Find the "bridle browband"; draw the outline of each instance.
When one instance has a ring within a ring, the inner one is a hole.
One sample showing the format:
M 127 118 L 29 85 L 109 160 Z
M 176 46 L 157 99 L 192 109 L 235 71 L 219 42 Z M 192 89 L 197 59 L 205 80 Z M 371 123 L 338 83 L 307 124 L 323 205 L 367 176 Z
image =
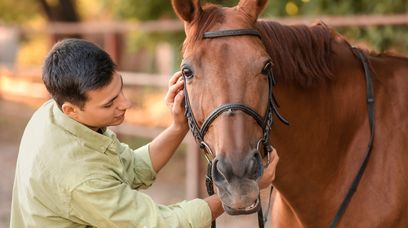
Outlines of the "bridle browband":
M 230 36 L 240 36 L 244 35 L 249 36 L 256 36 L 260 38 L 261 38 L 261 36 L 257 30 L 253 29 L 233 29 L 231 30 L 223 30 L 212 32 L 205 32 L 203 36 L 203 39 L 223 37 Z
M 269 165 L 272 148 L 269 142 L 270 131 L 273 123 L 273 114 L 275 114 L 281 122 L 288 125 L 288 121 L 277 111 L 278 105 L 273 93 L 273 88 L 276 84 L 272 69 L 272 62 L 268 61 L 264 67 L 261 73 L 267 76 L 269 89 L 267 108 L 264 117 L 257 113 L 254 109 L 243 103 L 231 103 L 223 104 L 214 109 L 204 121 L 200 128 L 192 111 L 187 90 L 187 86 L 184 87 L 185 101 L 185 115 L 188 121 L 189 127 L 195 139 L 203 151 L 208 163 L 208 167 L 206 181 L 207 192 L 210 195 L 214 194 L 212 177 L 211 173 L 212 167 L 212 161 L 215 157 L 209 145 L 205 142 L 204 137 L 208 129 L 215 119 L 223 113 L 227 111 L 241 111 L 250 116 L 256 121 L 263 131 L 262 138 L 258 141 L 257 146 L 258 153 L 260 154 L 260 146 L 262 145 L 267 158 L 267 162 L 266 166 Z M 203 35 L 203 39 L 210 39 L 231 36 L 256 36 L 261 39 L 261 36 L 257 30 L 253 29 L 234 29 L 232 30 L 223 30 L 212 32 L 205 32 Z M 263 227 L 267 216 L 262 215 L 262 205 L 258 211 L 258 217 L 259 227 Z M 258 161 L 260 168 L 258 172 L 259 176 L 261 176 L 263 171 L 262 161 Z M 211 227 L 215 228 L 215 219 Z M 186 83 L 186 77 L 184 74 L 183 78 Z M 259 196 L 257 200 L 261 200 Z M 270 208 L 270 200 L 269 204 L 268 208 Z
M 186 86 L 184 86 L 185 100 L 185 115 L 188 121 L 189 127 L 194 137 L 199 144 L 205 155 L 208 161 L 208 166 L 206 180 L 207 193 L 212 196 L 214 193 L 212 177 L 211 173 L 214 156 L 208 144 L 204 141 L 204 137 L 210 125 L 219 115 L 228 110 L 240 110 L 254 118 L 258 124 L 263 130 L 263 136 L 259 141 L 257 147 L 259 153 L 259 144 L 263 145 L 268 157 L 268 166 L 269 162 L 269 154 L 271 151 L 271 146 L 269 143 L 269 132 L 273 123 L 273 113 L 277 116 L 280 121 L 287 125 L 290 123 L 277 111 L 278 106 L 272 90 L 276 83 L 272 69 L 272 62 L 268 62 L 262 71 L 263 74 L 267 76 L 269 88 L 268 102 L 265 116 L 263 119 L 253 108 L 241 103 L 232 103 L 224 104 L 216 108 L 205 120 L 201 128 L 198 125 L 192 111 Z M 357 188 L 368 163 L 371 153 L 374 140 L 375 126 L 374 95 L 371 71 L 368 65 L 368 61 L 365 55 L 357 48 L 352 48 L 353 52 L 361 62 L 363 67 L 366 84 L 367 101 L 368 117 L 370 129 L 370 137 L 365 157 L 343 200 L 330 223 L 328 228 L 335 228 L 339 222 L 349 204 L 352 197 Z M 230 30 L 223 30 L 211 32 L 205 32 L 202 39 L 208 39 L 231 36 L 256 36 L 262 38 L 258 31 L 254 29 L 234 29 Z M 269 199 L 267 213 L 263 215 L 261 205 L 258 214 L 258 226 L 263 228 L 266 222 L 267 214 L 271 205 L 271 199 Z M 211 227 L 215 228 L 215 218 Z M 186 78 L 183 74 L 183 78 L 186 83 Z M 273 188 L 271 187 L 270 195 Z

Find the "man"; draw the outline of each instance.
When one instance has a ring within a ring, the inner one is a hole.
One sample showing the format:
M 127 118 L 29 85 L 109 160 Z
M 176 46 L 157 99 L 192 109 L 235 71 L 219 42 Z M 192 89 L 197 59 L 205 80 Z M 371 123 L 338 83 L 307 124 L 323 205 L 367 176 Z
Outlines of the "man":
M 43 71 L 43 80 L 53 99 L 45 103 L 34 113 L 23 134 L 17 163 L 13 193 L 11 217 L 11 227 L 193 227 L 208 227 L 211 221 L 224 212 L 218 196 L 212 196 L 203 200 L 199 199 L 184 201 L 174 205 L 167 206 L 155 204 L 151 198 L 136 189 L 149 187 L 155 179 L 157 173 L 168 161 L 188 131 L 188 125 L 184 115 L 184 106 L 183 81 L 178 71 L 169 81 L 169 88 L 165 100 L 173 116 L 173 123 L 150 143 L 136 150 L 132 150 L 125 144 L 121 143 L 107 127 L 123 123 L 125 113 L 131 104 L 122 91 L 123 83 L 121 76 L 115 70 L 115 66 L 108 54 L 93 43 L 77 39 L 67 39 L 56 44 L 50 52 L 45 61 Z M 265 186 L 274 179 L 274 170 L 278 159 L 276 155 L 274 161 L 264 177 Z

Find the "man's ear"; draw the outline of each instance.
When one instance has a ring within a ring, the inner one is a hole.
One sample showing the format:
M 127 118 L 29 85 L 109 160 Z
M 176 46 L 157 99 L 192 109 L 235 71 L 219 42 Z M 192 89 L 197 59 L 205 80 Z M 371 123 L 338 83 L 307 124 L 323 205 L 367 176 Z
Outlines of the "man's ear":
M 172 5 L 175 12 L 180 19 L 183 20 L 188 23 L 192 22 L 194 18 L 198 17 L 202 11 L 200 0 L 172 0 Z
M 240 0 L 237 7 L 245 12 L 252 17 L 254 21 L 256 21 L 258 17 L 267 4 L 268 0 Z
M 77 119 L 78 115 L 79 107 L 67 101 L 63 103 L 61 108 L 63 113 L 74 119 Z

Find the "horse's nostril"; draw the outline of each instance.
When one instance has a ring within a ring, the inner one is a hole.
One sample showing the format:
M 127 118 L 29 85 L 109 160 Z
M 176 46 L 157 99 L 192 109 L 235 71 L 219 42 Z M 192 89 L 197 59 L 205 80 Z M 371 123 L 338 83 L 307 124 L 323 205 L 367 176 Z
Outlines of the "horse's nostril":
M 247 167 L 247 171 L 246 172 L 249 178 L 252 179 L 256 180 L 262 173 L 262 158 L 261 158 L 259 153 L 254 153 L 253 157 L 250 159 L 249 164 Z
M 247 174 L 250 179 L 257 179 L 258 175 L 259 175 L 258 172 L 258 162 L 256 158 L 252 158 L 249 163 L 249 165 L 247 170 Z
M 226 172 L 224 168 L 221 163 L 220 163 L 218 159 L 215 159 L 213 164 L 212 173 L 214 180 L 214 181 L 219 182 L 228 182 Z

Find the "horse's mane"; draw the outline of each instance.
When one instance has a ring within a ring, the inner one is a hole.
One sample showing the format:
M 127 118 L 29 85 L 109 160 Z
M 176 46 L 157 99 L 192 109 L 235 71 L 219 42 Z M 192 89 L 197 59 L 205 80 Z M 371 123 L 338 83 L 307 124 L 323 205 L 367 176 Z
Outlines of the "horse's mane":
M 258 21 L 257 28 L 262 35 L 262 39 L 268 53 L 271 57 L 274 64 L 274 72 L 278 80 L 283 80 L 284 82 L 295 83 L 303 87 L 307 87 L 312 86 L 324 79 L 329 79 L 335 77 L 331 70 L 331 53 L 331 42 L 337 35 L 324 24 L 322 22 L 311 27 L 303 25 L 288 26 L 282 25 L 276 22 L 268 21 Z

